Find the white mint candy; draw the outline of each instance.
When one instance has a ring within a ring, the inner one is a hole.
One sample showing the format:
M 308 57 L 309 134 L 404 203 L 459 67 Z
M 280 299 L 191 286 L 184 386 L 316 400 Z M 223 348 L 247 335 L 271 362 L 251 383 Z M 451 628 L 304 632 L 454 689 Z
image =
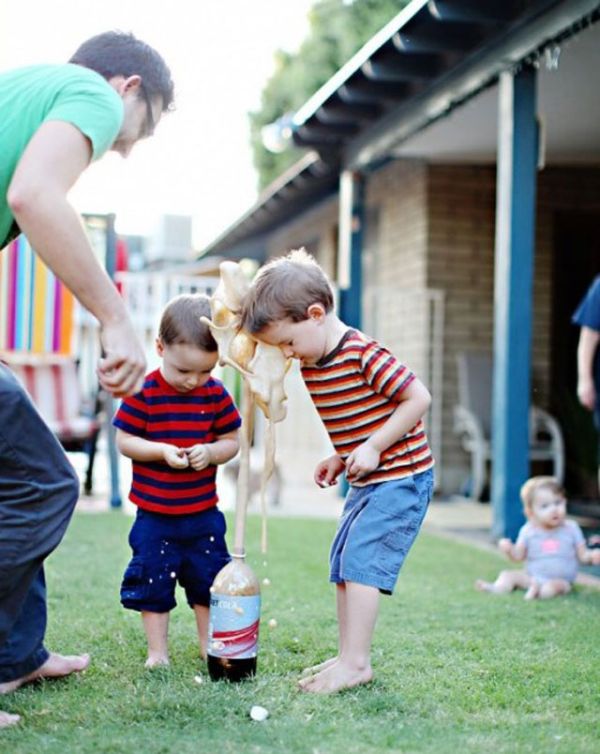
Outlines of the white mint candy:
M 269 715 L 268 710 L 263 707 L 258 705 L 253 705 L 250 711 L 250 717 L 255 721 L 261 722 L 267 719 Z

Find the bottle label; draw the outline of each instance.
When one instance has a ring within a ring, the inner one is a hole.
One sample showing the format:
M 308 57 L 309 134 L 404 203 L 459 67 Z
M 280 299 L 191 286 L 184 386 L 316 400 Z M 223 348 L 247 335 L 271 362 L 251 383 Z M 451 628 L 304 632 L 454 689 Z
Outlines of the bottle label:
M 258 649 L 258 642 L 261 595 L 239 596 L 212 593 L 210 603 L 208 646 L 208 654 L 213 656 L 234 659 L 243 659 L 256 657 Z

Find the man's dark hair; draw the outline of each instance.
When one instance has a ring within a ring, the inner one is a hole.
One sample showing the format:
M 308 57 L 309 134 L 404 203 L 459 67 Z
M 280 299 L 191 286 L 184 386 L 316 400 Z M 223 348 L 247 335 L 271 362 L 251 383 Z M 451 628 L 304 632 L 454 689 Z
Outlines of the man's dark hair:
M 148 98 L 152 99 L 156 96 L 162 97 L 162 110 L 166 111 L 173 108 L 174 88 L 170 70 L 163 59 L 156 50 L 129 33 L 117 31 L 109 31 L 95 36 L 83 42 L 68 62 L 94 70 L 108 80 L 115 76 L 125 76 L 139 75 L 142 79 L 142 85 Z

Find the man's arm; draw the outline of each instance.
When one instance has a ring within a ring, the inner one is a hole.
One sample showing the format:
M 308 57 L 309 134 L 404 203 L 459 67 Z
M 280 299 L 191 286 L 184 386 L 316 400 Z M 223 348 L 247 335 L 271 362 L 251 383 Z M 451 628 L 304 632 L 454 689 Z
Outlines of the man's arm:
M 145 367 L 145 358 L 124 304 L 114 285 L 99 263 L 87 239 L 79 217 L 67 200 L 67 194 L 91 160 L 91 145 L 85 136 L 72 124 L 61 121 L 50 121 L 42 124 L 29 143 L 18 164 L 7 193 L 7 201 L 18 224 L 39 256 L 76 297 L 100 322 L 102 342 L 106 355 L 99 367 L 99 378 L 102 386 L 114 395 L 125 395 L 140 389 Z
M 577 393 L 580 403 L 589 410 L 594 410 L 596 403 L 596 392 L 593 375 L 593 366 L 595 353 L 600 339 L 600 332 L 585 326 L 582 326 L 579 339 L 577 355 L 578 375 Z

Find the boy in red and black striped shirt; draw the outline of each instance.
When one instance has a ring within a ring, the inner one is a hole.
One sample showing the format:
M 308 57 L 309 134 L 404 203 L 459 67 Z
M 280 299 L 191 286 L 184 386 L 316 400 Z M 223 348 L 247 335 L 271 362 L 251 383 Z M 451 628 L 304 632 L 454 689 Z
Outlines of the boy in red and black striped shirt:
M 242 325 L 264 342 L 280 347 L 286 356 L 301 360 L 303 378 L 336 452 L 318 464 L 313 478 L 320 487 L 333 484 L 344 470 L 350 487 L 330 555 L 330 581 L 336 583 L 339 627 L 339 655 L 315 667 L 299 684 L 306 692 L 329 693 L 368 682 L 373 678 L 369 652 L 377 616 L 380 593 L 391 594 L 400 569 L 422 523 L 433 489 L 433 462 L 422 420 L 430 404 L 430 394 L 413 373 L 373 339 L 345 325 L 333 311 L 333 292 L 321 267 L 302 249 L 269 263 L 259 271 L 243 304 Z
M 174 595 L 176 581 L 184 587 L 188 602 L 195 612 L 202 658 L 206 657 L 210 587 L 217 573 L 230 560 L 225 541 L 225 518 L 217 508 L 216 466 L 233 458 L 239 450 L 238 431 L 241 421 L 238 411 L 222 383 L 210 375 L 218 359 L 217 345 L 202 317 L 210 317 L 210 305 L 207 296 L 185 295 L 174 299 L 167 305 L 161 319 L 156 346 L 163 365 L 146 376 L 142 390 L 123 401 L 114 418 L 119 450 L 133 461 L 133 476 L 129 499 L 139 507 L 129 539 L 134 554 L 125 572 L 121 588 L 121 602 L 127 608 L 141 612 L 148 643 L 147 667 L 168 664 L 167 635 L 169 612 L 176 604 Z

